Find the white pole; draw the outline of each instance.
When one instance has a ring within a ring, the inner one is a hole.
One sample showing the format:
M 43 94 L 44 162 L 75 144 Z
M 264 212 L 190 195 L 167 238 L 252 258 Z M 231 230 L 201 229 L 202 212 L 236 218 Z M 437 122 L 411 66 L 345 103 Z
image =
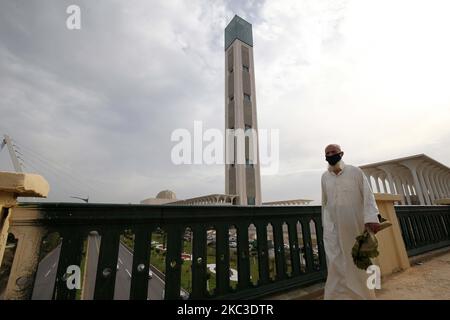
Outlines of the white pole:
M 22 168 L 18 160 L 10 138 L 8 135 L 4 135 L 4 143 L 8 148 L 9 153 L 15 170 L 17 172 L 23 172 Z

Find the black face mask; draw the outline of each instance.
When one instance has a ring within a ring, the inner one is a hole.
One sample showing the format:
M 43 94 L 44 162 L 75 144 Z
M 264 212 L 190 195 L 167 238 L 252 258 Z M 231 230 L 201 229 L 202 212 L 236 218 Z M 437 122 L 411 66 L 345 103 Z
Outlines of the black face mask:
M 326 160 L 329 164 L 333 166 L 338 162 L 342 159 L 340 158 L 342 158 L 340 153 L 330 156 L 326 156 Z

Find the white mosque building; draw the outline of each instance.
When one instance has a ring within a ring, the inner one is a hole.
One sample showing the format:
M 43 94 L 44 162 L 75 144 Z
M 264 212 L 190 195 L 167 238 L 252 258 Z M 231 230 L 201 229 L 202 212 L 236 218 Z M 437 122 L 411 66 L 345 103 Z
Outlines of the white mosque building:
M 399 194 L 403 196 L 399 204 L 417 205 L 450 204 L 450 168 L 423 154 L 359 166 L 366 175 L 374 192 L 381 193 Z M 236 15 L 225 29 L 225 129 L 258 130 L 257 117 L 253 47 L 252 25 L 248 22 Z M 297 199 L 268 202 L 262 202 L 261 195 L 261 182 L 259 161 L 258 140 L 257 134 L 251 144 L 246 140 L 244 144 L 232 143 L 233 149 L 225 148 L 225 158 L 232 161 L 225 164 L 225 194 L 213 194 L 187 199 L 177 199 L 175 193 L 169 190 L 162 190 L 156 197 L 143 200 L 141 204 L 174 204 L 197 205 L 217 204 L 228 205 L 277 205 L 281 206 L 296 205 L 309 205 L 313 200 L 305 199 Z M 242 162 L 236 161 L 239 154 L 238 147 L 246 159 Z M 250 154 L 256 154 L 256 163 L 250 159 Z
M 225 129 L 241 129 L 245 131 L 251 129 L 258 131 L 253 49 L 252 25 L 240 17 L 235 15 L 225 29 Z M 256 140 L 250 143 L 248 137 L 241 146 L 236 140 L 232 143 L 233 149 L 225 148 L 225 158 L 232 160 L 225 165 L 225 194 L 211 194 L 183 200 L 177 199 L 175 193 L 170 190 L 163 190 L 154 198 L 149 198 L 141 201 L 141 204 L 169 204 L 204 205 L 208 204 L 237 205 L 307 205 L 313 200 L 305 199 L 296 199 L 262 203 L 261 196 L 261 182 L 258 147 L 259 147 L 257 134 L 252 137 Z M 245 155 L 245 159 L 242 163 L 236 160 L 239 154 L 237 148 L 243 148 L 241 155 Z M 252 154 L 257 156 L 252 158 Z
M 402 195 L 401 205 L 421 205 L 450 204 L 450 168 L 431 158 L 424 154 L 419 154 L 411 156 L 360 166 L 366 175 L 371 185 L 374 192 L 382 193 L 397 194 Z

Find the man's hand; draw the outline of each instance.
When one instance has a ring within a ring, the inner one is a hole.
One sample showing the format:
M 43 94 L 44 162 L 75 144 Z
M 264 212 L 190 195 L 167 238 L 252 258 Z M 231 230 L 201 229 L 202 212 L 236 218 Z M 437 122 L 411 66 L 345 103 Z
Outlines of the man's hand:
M 367 230 L 371 231 L 375 234 L 379 231 L 380 227 L 380 224 L 378 223 L 366 223 L 365 226 Z

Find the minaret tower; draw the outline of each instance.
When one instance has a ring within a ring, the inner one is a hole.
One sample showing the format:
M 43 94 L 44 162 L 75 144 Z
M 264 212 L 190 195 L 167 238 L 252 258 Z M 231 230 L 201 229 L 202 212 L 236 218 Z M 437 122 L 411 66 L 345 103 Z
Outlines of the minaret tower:
M 240 17 L 235 15 L 225 29 L 225 129 L 240 129 L 244 132 L 257 132 L 257 123 L 255 79 L 253 48 L 252 25 Z M 245 143 L 237 143 L 238 138 L 234 137 L 234 150 L 228 147 L 225 148 L 226 159 L 232 159 L 225 164 L 225 193 L 239 195 L 238 205 L 261 205 L 261 185 L 260 178 L 259 147 L 257 134 L 253 135 L 252 139 L 247 138 L 246 133 Z M 239 150 L 245 157 L 245 161 L 238 161 Z

